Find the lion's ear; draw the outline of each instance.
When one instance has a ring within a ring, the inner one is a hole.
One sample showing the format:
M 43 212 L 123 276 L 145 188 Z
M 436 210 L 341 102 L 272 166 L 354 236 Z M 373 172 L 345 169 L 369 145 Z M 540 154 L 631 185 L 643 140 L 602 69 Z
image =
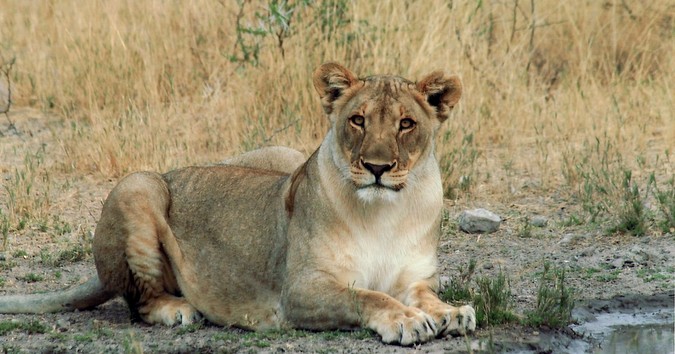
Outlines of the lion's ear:
M 442 122 L 448 118 L 450 112 L 461 98 L 462 90 L 462 86 L 461 82 L 457 76 L 446 76 L 442 71 L 437 71 L 430 74 L 417 83 L 417 89 L 424 94 L 428 103 L 436 109 L 438 119 Z
M 344 90 L 350 87 L 357 82 L 357 77 L 349 70 L 337 63 L 325 63 L 316 69 L 313 75 L 313 81 L 315 88 L 319 94 L 324 110 L 328 115 L 333 111 L 333 102 L 343 94 Z

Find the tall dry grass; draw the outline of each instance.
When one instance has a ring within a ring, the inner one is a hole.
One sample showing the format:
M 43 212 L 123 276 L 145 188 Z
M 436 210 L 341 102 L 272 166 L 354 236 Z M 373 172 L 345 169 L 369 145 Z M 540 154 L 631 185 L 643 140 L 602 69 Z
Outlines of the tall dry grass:
M 555 1 L 551 0 L 437 1 L 285 1 L 285 9 L 295 7 L 286 24 L 268 10 L 280 1 L 223 0 L 165 1 L 39 1 L 5 0 L 0 13 L 0 53 L 3 58 L 17 58 L 13 77 L 15 106 L 35 106 L 62 117 L 68 127 L 59 138 L 67 157 L 60 165 L 63 170 L 117 177 L 136 169 L 165 170 L 183 165 L 217 161 L 229 155 L 264 145 L 284 144 L 309 153 L 318 145 L 328 126 L 310 82 L 313 69 L 324 61 L 339 61 L 360 74 L 392 73 L 415 79 L 437 68 L 461 75 L 466 89 L 460 105 L 440 135 L 439 150 L 449 196 L 483 196 L 508 200 L 515 195 L 579 188 L 587 170 L 598 157 L 593 146 L 608 145 L 610 159 L 641 174 L 655 173 L 663 178 L 673 175 L 673 158 L 667 159 L 675 144 L 675 121 L 673 109 L 675 6 L 669 1 Z

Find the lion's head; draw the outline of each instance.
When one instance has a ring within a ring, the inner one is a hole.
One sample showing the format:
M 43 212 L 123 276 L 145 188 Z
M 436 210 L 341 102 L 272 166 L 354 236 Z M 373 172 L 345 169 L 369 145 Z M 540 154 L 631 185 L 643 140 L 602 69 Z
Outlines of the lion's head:
M 380 197 L 390 198 L 405 187 L 417 163 L 432 156 L 434 147 L 434 138 L 441 123 L 447 119 L 450 112 L 460 99 L 462 88 L 460 80 L 455 76 L 446 76 L 441 72 L 433 72 L 417 83 L 395 76 L 376 76 L 357 78 L 352 72 L 338 64 L 328 63 L 319 67 L 314 74 L 314 85 L 320 96 L 323 107 L 331 122 L 337 148 L 341 158 L 335 161 L 345 178 L 350 180 L 357 189 L 357 193 L 361 199 L 370 200 Z

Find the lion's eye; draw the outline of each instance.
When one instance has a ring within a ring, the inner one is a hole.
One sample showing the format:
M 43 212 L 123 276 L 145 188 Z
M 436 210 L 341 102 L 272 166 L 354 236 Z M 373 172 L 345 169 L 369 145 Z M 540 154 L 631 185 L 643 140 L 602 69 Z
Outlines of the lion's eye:
M 399 124 L 400 128 L 400 130 L 409 130 L 413 128 L 416 124 L 416 123 L 413 119 L 409 118 L 405 118 L 401 120 Z
M 364 125 L 365 120 L 363 116 L 357 115 L 355 115 L 349 118 L 350 123 L 358 127 L 363 127 Z

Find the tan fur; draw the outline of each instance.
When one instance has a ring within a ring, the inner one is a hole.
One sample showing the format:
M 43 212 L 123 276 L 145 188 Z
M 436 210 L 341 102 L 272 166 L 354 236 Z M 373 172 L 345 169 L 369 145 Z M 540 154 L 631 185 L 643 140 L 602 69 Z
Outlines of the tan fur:
M 461 334 L 475 330 L 475 311 L 469 306 L 453 307 L 438 299 L 437 247 L 440 234 L 442 195 L 440 172 L 433 152 L 436 132 L 462 94 L 459 80 L 435 71 L 417 84 L 395 76 L 377 76 L 361 79 L 339 64 L 327 63 L 315 70 L 314 83 L 332 126 L 320 147 L 306 162 L 300 163 L 294 150 L 270 149 L 229 160 L 229 165 L 184 168 L 164 174 L 137 173 L 124 178 L 110 194 L 104 206 L 93 243 L 98 275 L 106 293 L 122 295 L 147 323 L 191 323 L 202 315 L 214 323 L 258 330 L 289 327 L 319 330 L 367 327 L 378 333 L 384 342 L 405 345 L 422 342 L 450 333 Z M 272 159 L 282 163 L 270 169 Z
M 298 151 L 291 148 L 280 146 L 271 146 L 258 149 L 224 160 L 223 164 L 247 167 L 266 169 L 284 172 L 290 174 L 294 172 L 296 168 L 303 164 L 306 160 L 305 156 Z

